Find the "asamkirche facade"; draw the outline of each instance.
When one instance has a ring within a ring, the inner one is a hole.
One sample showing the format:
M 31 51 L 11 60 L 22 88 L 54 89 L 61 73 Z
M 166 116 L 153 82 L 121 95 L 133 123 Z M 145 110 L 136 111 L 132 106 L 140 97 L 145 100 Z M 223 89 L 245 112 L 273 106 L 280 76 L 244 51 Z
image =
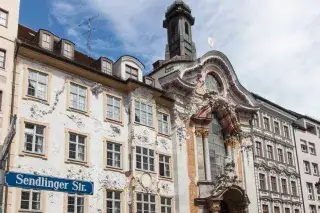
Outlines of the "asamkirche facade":
M 9 171 L 28 173 L 94 182 L 94 195 L 69 194 L 58 192 L 12 188 L 6 188 L 4 192 L 4 208 L 6 212 L 89 213 L 93 212 L 118 213 L 132 212 L 191 213 L 298 213 L 303 212 L 298 166 L 292 127 L 294 116 L 284 109 L 246 90 L 240 83 L 228 58 L 221 52 L 211 51 L 197 58 L 191 30 L 195 20 L 188 5 L 180 0 L 176 0 L 166 11 L 163 27 L 167 29 L 168 41 L 165 58 L 154 63 L 152 72 L 143 77 L 144 66 L 139 60 L 131 56 L 122 56 L 115 62 L 105 57 L 94 59 L 76 51 L 73 43 L 46 30 L 34 31 L 24 26 L 19 26 L 16 59 L 14 101 L 12 113 L 17 115 L 17 133 L 12 143 L 8 165 Z

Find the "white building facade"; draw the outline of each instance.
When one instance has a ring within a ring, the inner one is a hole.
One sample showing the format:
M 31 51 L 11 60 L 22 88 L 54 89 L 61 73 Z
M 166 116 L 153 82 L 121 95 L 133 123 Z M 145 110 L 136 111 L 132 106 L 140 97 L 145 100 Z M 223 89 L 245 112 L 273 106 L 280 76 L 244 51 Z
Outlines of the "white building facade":
M 319 180 L 319 173 L 320 157 L 319 153 L 320 147 L 320 124 L 317 120 L 304 116 L 300 116 L 300 118 L 296 121 L 295 136 L 299 161 L 301 179 L 302 183 L 302 189 L 304 201 L 305 212 L 315 213 L 320 212 L 320 189 L 317 189 L 315 185 Z

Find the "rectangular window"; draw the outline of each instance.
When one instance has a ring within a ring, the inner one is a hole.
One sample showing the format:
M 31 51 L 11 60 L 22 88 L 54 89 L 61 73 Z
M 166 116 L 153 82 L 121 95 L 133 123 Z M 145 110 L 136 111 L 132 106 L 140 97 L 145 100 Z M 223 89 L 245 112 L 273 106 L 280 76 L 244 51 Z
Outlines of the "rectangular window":
M 172 205 L 171 198 L 169 198 L 161 197 L 161 213 L 172 213 Z
M 169 116 L 167 115 L 162 113 L 158 113 L 158 129 L 159 133 L 161 133 L 167 135 L 169 134 L 169 118 L 168 120 Z
M 40 191 L 32 190 L 28 190 L 22 189 L 21 192 L 21 199 L 20 208 L 21 210 L 30 211 L 40 211 L 41 209 L 41 193 Z
M 153 109 L 152 105 L 146 104 L 141 102 L 135 101 L 135 122 L 145 125 L 153 127 Z
M 283 159 L 283 153 L 282 149 L 278 149 L 278 159 L 280 162 L 284 162 Z
M 131 78 L 137 80 L 138 80 L 138 69 L 134 68 L 130 66 L 126 65 L 125 68 L 127 78 Z
M 69 135 L 69 159 L 80 161 L 84 162 L 86 159 L 86 136 L 70 132 Z
M 163 155 L 159 155 L 159 175 L 163 177 L 167 177 L 170 178 L 171 176 L 170 168 L 171 164 L 170 161 L 170 157 L 168 156 Z
M 314 200 L 314 193 L 313 184 L 312 183 L 308 183 L 307 181 L 306 186 L 307 186 L 308 198 L 310 200 Z
M 280 208 L 276 206 L 274 208 L 274 213 L 280 213 Z
M 293 157 L 291 152 L 287 152 L 288 162 L 289 165 L 293 165 Z
M 1 49 L 0 50 L 0 68 L 5 68 L 6 53 L 6 51 Z
M 299 209 L 295 209 L 295 213 L 300 213 Z
M 287 183 L 286 179 L 281 179 L 282 191 L 283 194 L 288 194 L 287 189 Z
M 308 150 L 306 141 L 301 139 L 300 141 L 301 143 L 301 148 L 302 152 L 308 153 Z
M 68 59 L 72 59 L 73 55 L 73 49 L 71 44 L 64 42 L 64 50 L 63 52 L 65 57 L 70 58 Z
M 261 156 L 262 156 L 261 142 L 256 142 L 256 155 Z
M 5 10 L 0 9 L 0 25 L 6 27 L 7 27 L 8 16 L 8 12 L 4 11 Z
M 154 164 L 155 158 L 154 154 L 154 150 L 137 146 L 136 149 L 136 168 L 140 170 L 149 171 L 154 172 L 155 171 Z
M 289 130 L 288 126 L 284 126 L 284 137 L 288 139 L 290 138 L 289 131 Z
M 305 173 L 311 174 L 309 173 L 311 173 L 310 164 L 308 161 L 303 161 L 304 165 L 304 169 Z
M 258 127 L 259 127 L 259 119 L 257 114 L 254 114 L 253 119 L 253 126 Z
M 313 171 L 314 176 L 315 175 L 319 175 L 318 164 L 314 163 L 312 163 Z
M 108 167 L 121 168 L 121 144 L 113 143 L 111 142 L 107 142 L 107 165 Z
M 262 205 L 263 213 L 269 213 L 268 205 Z
M 292 195 L 297 196 L 297 189 L 296 182 L 292 181 L 291 181 Z
M 121 192 L 117 191 L 111 191 L 107 190 L 106 195 L 106 201 L 107 213 L 121 213 Z
M 84 197 L 83 195 L 69 194 L 68 195 L 67 213 L 84 213 Z
M 290 209 L 289 208 L 285 208 L 285 213 L 290 213 Z
M 266 190 L 266 188 L 265 175 L 263 174 L 259 174 L 260 189 Z
M 268 157 L 269 159 L 273 159 L 273 147 L 269 145 L 267 145 L 267 151 Z
M 316 153 L 315 144 L 310 142 L 309 143 L 309 150 L 310 154 L 315 155 L 316 155 Z
M 106 115 L 107 119 L 109 119 L 117 121 L 121 121 L 121 99 L 113 96 L 107 95 L 107 111 Z
M 48 75 L 44 73 L 32 70 L 29 70 L 28 79 L 28 86 L 27 95 L 30 96 L 44 100 L 47 100 Z
M 269 130 L 270 130 L 269 118 L 265 117 L 263 117 L 264 127 L 264 129 Z
M 316 206 L 314 205 L 310 205 L 309 208 L 310 209 L 310 213 L 317 213 L 316 208 Z
M 189 35 L 189 26 L 187 22 L 185 22 L 185 34 L 188 35 Z
M 87 99 L 87 88 L 79 85 L 78 84 L 70 83 L 70 106 L 71 108 L 76 109 L 82 111 L 86 111 L 87 105 L 86 107 Z
M 274 130 L 277 135 L 280 135 L 280 131 L 279 122 L 275 121 L 274 122 Z
M 271 176 L 270 178 L 271 180 L 271 188 L 273 192 L 277 192 L 277 184 L 276 177 Z
M 42 33 L 42 46 L 43 48 L 50 49 L 51 47 L 51 37 L 50 35 L 46 33 Z
M 317 135 L 316 128 L 313 124 L 307 123 L 306 122 L 306 126 L 307 132 L 308 132 L 312 134 Z
M 105 60 L 102 60 L 102 68 L 101 66 L 102 72 L 107 74 L 112 75 L 112 67 L 111 63 Z
M 24 141 L 24 151 L 27 152 L 38 154 L 44 154 L 44 150 L 45 132 L 45 126 L 38 125 L 30 123 L 25 123 L 24 136 L 25 134 Z
M 155 195 L 150 194 L 138 193 L 137 194 L 137 207 L 137 213 L 155 213 L 156 211 L 156 206 Z

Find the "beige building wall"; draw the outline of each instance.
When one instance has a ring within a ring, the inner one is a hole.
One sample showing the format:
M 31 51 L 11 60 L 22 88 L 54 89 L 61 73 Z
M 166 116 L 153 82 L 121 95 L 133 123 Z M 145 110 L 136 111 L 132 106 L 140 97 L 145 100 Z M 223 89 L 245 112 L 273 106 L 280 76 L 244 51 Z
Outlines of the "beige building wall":
M 0 144 L 2 144 L 5 137 L 7 133 L 7 129 L 10 121 L 9 117 L 10 115 L 11 99 L 12 79 L 14 64 L 14 58 L 15 40 L 17 36 L 18 23 L 19 15 L 19 10 L 20 0 L 2 0 L 0 3 L 0 61 L 3 62 L 3 67 L 1 62 L 0 65 L 0 92 L 3 94 L 0 94 L 1 103 L 0 110 Z

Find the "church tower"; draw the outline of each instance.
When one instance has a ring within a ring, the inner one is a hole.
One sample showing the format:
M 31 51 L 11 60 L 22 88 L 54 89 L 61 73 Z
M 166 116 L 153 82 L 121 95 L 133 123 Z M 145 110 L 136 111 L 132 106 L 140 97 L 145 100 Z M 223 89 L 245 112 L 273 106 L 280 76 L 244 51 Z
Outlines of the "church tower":
M 189 58 L 192 60 L 196 60 L 196 50 L 195 45 L 192 39 L 192 32 L 191 27 L 194 25 L 195 19 L 191 14 L 191 10 L 189 6 L 181 0 L 175 0 L 173 4 L 170 6 L 168 8 L 165 15 L 165 19 L 163 22 L 163 27 L 167 29 L 167 33 L 168 43 L 166 46 L 166 54 L 165 59 L 168 60 L 176 56 L 181 56 Z

